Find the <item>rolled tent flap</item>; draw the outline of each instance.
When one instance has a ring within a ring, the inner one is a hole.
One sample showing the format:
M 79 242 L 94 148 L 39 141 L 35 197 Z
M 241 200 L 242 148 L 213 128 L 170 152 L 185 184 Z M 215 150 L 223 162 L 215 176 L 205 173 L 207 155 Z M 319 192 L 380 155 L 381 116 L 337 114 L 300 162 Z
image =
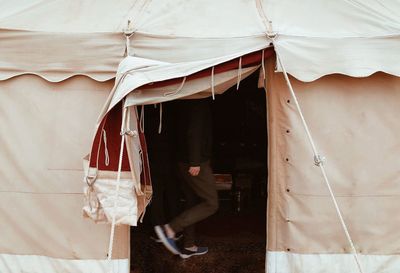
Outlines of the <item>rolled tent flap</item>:
M 156 104 L 165 101 L 182 98 L 185 99 L 198 99 L 212 96 L 214 94 L 221 94 L 233 86 L 238 84 L 238 74 L 240 74 L 242 79 L 244 79 L 256 71 L 260 66 L 258 65 L 245 68 L 240 71 L 236 69 L 220 73 L 213 76 L 208 76 L 191 80 L 189 81 L 182 79 L 179 83 L 168 85 L 164 87 L 157 87 L 144 89 L 140 88 L 132 92 L 127 95 L 125 103 L 127 106 L 151 104 Z
M 144 134 L 138 121 L 136 105 L 143 105 L 181 98 L 198 98 L 222 93 L 235 84 L 239 85 L 241 79 L 245 78 L 258 69 L 266 58 L 273 56 L 274 52 L 272 48 L 267 48 L 228 60 L 222 63 L 215 63 L 215 60 L 199 63 L 168 64 L 164 62 L 129 56 L 123 60 L 119 66 L 115 85 L 105 105 L 98 121 L 97 129 L 90 154 L 86 161 L 85 187 L 86 199 L 83 213 L 97 222 L 111 222 L 112 216 L 116 215 L 116 223 L 136 225 L 138 220 L 144 213 L 146 207 L 151 200 L 152 188 Z M 118 183 L 121 192 L 117 197 L 117 205 L 115 211 L 112 205 L 116 199 L 115 189 Z M 121 137 L 125 138 L 122 157 L 120 155 L 120 147 Z M 119 162 L 121 179 L 117 182 Z M 206 63 L 213 65 L 200 70 Z M 168 78 L 171 74 L 176 76 Z M 217 60 L 225 60 L 224 57 Z M 161 79 L 155 81 L 151 79 Z
M 103 120 L 97 130 L 89 156 L 84 159 L 85 171 L 85 196 L 84 215 L 90 217 L 96 222 L 111 222 L 114 214 L 116 224 L 127 224 L 135 226 L 140 217 L 143 216 L 146 207 L 151 199 L 152 191 L 146 144 L 143 132 L 138 129 L 138 121 L 135 109 L 127 108 L 125 114 L 122 101 L 112 109 Z M 122 137 L 125 138 L 123 149 L 123 157 L 119 157 L 121 149 L 120 143 Z M 120 161 L 121 161 L 120 179 L 118 182 L 118 174 Z M 119 182 L 119 191 L 117 196 L 115 188 Z M 126 117 L 123 124 L 123 115 L 127 116 Z M 114 209 L 115 197 L 117 203 Z
M 244 68 L 248 68 L 252 67 L 255 69 L 262 64 L 262 58 L 266 59 L 274 55 L 273 47 L 263 47 L 250 50 L 241 54 L 237 54 L 201 61 L 178 63 L 168 63 L 128 56 L 120 63 L 116 78 L 116 83 L 103 109 L 98 122 L 100 123 L 107 112 L 111 109 L 131 92 L 136 93 L 136 96 L 147 97 L 147 91 L 143 90 L 149 90 L 160 87 L 170 88 L 177 83 L 182 84 L 185 78 L 185 84 L 188 85 L 196 79 L 210 77 L 214 74 L 218 74 L 231 71 L 238 69 L 237 77 L 239 81 Z M 162 95 L 146 103 L 157 103 L 174 99 L 185 97 L 185 93 L 175 96 L 166 96 Z M 233 78 L 231 77 L 225 77 L 225 81 Z M 208 82 L 211 89 L 211 78 Z M 187 96 L 197 92 L 190 92 Z M 198 92 L 204 91 L 203 89 L 196 91 Z M 249 69 L 244 72 L 249 72 Z

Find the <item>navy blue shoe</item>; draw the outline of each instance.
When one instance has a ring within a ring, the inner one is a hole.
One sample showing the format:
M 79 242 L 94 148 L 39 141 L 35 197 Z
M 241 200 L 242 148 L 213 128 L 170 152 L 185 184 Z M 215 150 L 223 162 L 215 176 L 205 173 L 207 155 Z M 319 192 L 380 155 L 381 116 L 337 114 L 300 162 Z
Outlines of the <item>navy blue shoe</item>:
M 184 259 L 188 258 L 192 256 L 203 255 L 207 253 L 208 252 L 208 248 L 206 247 L 197 247 L 197 249 L 196 251 L 192 251 L 184 248 L 184 249 L 181 250 L 180 257 Z
M 181 252 L 179 248 L 177 246 L 174 238 L 168 238 L 162 226 L 155 226 L 154 229 L 157 235 L 161 241 L 168 250 L 175 255 L 177 255 L 181 254 Z

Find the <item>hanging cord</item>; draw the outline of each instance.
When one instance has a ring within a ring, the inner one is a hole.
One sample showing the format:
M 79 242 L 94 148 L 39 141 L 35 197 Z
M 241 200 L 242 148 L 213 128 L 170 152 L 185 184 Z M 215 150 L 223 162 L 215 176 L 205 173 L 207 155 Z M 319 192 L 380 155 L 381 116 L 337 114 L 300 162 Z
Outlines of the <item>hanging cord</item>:
M 237 84 L 236 88 L 238 91 L 240 83 L 242 74 L 242 57 L 240 57 L 239 60 L 238 69 Z
M 266 50 L 262 50 L 262 60 L 261 65 L 263 74 L 264 86 L 265 84 L 266 75 L 265 66 L 265 59 L 264 61 L 265 56 L 265 52 L 264 51 Z
M 183 88 L 186 81 L 186 77 L 184 77 L 180 86 L 179 86 L 177 90 L 171 92 L 167 92 L 162 95 L 166 96 L 170 96 L 178 94 Z
M 319 167 L 322 173 L 325 182 L 330 194 L 330 196 L 333 202 L 338 216 L 340 220 L 341 224 L 351 248 L 354 257 L 358 267 L 359 272 L 362 273 L 364 272 L 360 263 L 358 254 L 356 250 L 346 224 L 343 218 L 341 211 L 339 207 L 335 196 L 332 189 L 324 167 L 324 162 L 325 158 L 320 155 L 317 150 L 309 129 L 304 117 L 296 96 L 292 86 L 286 70 L 281 60 L 279 53 L 276 51 L 277 60 L 281 67 L 286 81 L 291 94 L 305 130 L 309 141 L 312 147 L 313 152 L 314 156 L 314 164 Z M 274 38 L 271 38 L 273 42 L 274 42 Z
M 262 5 L 262 0 L 256 0 L 256 7 L 260 17 L 261 17 L 262 22 L 266 28 L 268 32 L 271 32 L 272 30 L 272 23 L 269 19 L 264 11 L 263 4 Z
M 215 87 L 214 74 L 214 67 L 213 65 L 211 72 L 211 87 L 212 95 L 212 99 L 215 100 L 215 89 L 214 85 Z
M 88 161 L 88 166 L 87 171 L 85 174 L 85 178 L 84 178 L 86 182 L 88 187 L 86 191 L 86 195 L 88 196 L 88 204 L 91 211 L 93 211 L 94 206 L 96 210 L 96 218 L 98 219 L 100 216 L 98 212 L 100 208 L 100 202 L 98 197 L 93 187 L 97 179 L 97 175 L 99 163 L 100 154 L 101 146 L 101 140 L 102 136 L 105 132 L 104 125 L 105 127 L 105 123 L 102 123 L 102 125 L 99 143 L 97 148 L 96 161 L 95 172 L 92 176 L 90 173 L 91 168 L 90 165 L 92 153 L 91 152 Z
M 145 163 L 144 152 L 141 148 L 140 153 L 140 155 L 142 163 L 143 177 L 143 178 L 145 182 L 145 186 L 144 191 L 146 191 L 146 180 L 147 180 L 145 172 Z M 140 218 L 139 219 L 140 223 L 143 223 L 144 216 L 146 212 L 146 204 L 145 199 L 146 201 L 146 196 L 147 195 L 143 194 L 144 202 L 145 204 L 144 209 Z
M 162 117 L 163 113 L 163 108 L 162 103 L 160 103 L 159 116 L 159 123 L 158 134 L 161 134 L 162 130 L 162 121 L 163 115 Z
M 140 116 L 139 124 L 139 128 L 142 133 L 143 133 L 145 128 L 144 127 L 144 120 L 145 116 L 144 118 L 145 112 L 144 114 L 145 110 L 144 105 L 142 105 Z
M 112 220 L 110 236 L 107 260 L 109 262 L 110 268 L 110 273 L 113 273 L 113 268 L 112 257 L 114 240 L 116 221 L 117 201 L 119 197 L 120 184 L 122 165 L 123 156 L 124 150 L 125 138 L 126 130 L 124 130 L 125 125 L 126 113 L 127 109 L 125 107 L 123 110 L 122 116 L 121 131 L 120 136 L 121 134 L 121 140 L 120 151 L 118 167 L 117 179 L 116 184 L 113 208 Z
M 105 165 L 108 166 L 109 166 L 109 154 L 107 144 L 107 138 L 105 129 L 102 129 L 103 135 L 103 140 L 105 147 Z
M 123 130 L 122 133 L 130 137 L 138 138 L 139 137 L 139 133 L 135 130 L 131 130 L 130 128 L 131 122 L 131 112 L 132 107 L 128 107 L 127 109 L 126 120 L 126 129 Z M 135 173 L 135 168 L 133 165 L 131 168 L 132 177 L 133 177 L 135 191 L 138 196 L 140 196 L 144 194 L 141 189 L 140 182 L 140 173 L 138 176 L 136 172 Z M 136 123 L 138 122 L 137 118 L 136 105 L 134 108 L 136 113 L 134 122 Z M 136 178 L 139 177 L 139 179 Z M 140 150 L 139 153 L 141 152 Z

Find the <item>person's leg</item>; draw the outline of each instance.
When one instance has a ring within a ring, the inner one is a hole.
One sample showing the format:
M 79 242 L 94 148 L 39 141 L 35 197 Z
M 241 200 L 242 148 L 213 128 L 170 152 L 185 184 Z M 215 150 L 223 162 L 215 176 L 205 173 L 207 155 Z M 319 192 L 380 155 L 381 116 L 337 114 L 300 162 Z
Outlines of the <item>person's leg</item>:
M 165 217 L 164 208 L 164 196 L 165 186 L 163 182 L 163 178 L 162 173 L 158 172 L 156 168 L 153 168 L 153 170 L 151 174 L 152 176 L 152 186 L 153 190 L 152 201 L 150 206 L 151 220 L 153 226 L 160 225 L 167 223 L 167 221 Z
M 193 207 L 197 204 L 199 203 L 199 199 L 193 190 L 190 185 L 190 182 L 186 182 L 186 175 L 182 174 L 187 172 L 185 168 L 181 169 L 182 171 L 178 170 L 179 178 L 180 176 L 181 186 L 185 200 L 185 210 L 187 210 Z M 195 226 L 194 224 L 184 228 L 183 233 L 184 238 L 183 243 L 184 248 L 193 246 L 195 243 Z
M 200 199 L 200 203 L 197 204 L 183 212 L 171 221 L 168 226 L 172 229 L 173 232 L 179 232 L 192 225 L 206 218 L 216 212 L 218 208 L 218 200 L 214 177 L 209 162 L 205 162 L 200 165 L 200 173 L 196 176 L 192 176 L 188 173 L 189 165 L 184 163 L 179 163 L 180 174 L 181 174 L 185 184 L 187 184 Z
M 167 223 L 167 225 L 158 225 L 154 227 L 155 231 L 161 242 L 165 245 L 168 250 L 174 254 L 181 254 L 182 249 L 179 249 L 175 242 L 176 238 L 176 234 L 169 228 Z M 185 205 L 186 208 L 190 208 L 191 206 L 195 205 L 196 199 L 197 198 L 195 194 L 191 188 L 180 174 L 178 169 L 178 175 L 180 183 L 179 183 L 184 195 L 186 200 Z M 178 187 L 172 188 L 174 189 L 169 189 L 170 193 L 174 191 L 178 193 Z M 166 197 L 166 199 L 171 197 L 175 194 L 171 194 L 170 196 Z M 167 186 L 166 189 L 167 192 Z
M 166 212 L 165 216 L 167 221 L 170 221 L 178 215 L 180 211 L 180 207 L 179 203 L 181 192 L 181 185 L 182 183 L 174 170 L 175 170 L 175 168 L 171 168 L 164 174 L 165 180 L 165 193 L 164 197 L 166 208 Z

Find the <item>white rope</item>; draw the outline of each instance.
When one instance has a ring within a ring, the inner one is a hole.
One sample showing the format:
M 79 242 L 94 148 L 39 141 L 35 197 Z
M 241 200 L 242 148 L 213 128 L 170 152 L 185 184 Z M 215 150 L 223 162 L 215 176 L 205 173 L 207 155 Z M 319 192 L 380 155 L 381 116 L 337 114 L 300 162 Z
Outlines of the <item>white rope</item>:
M 266 74 L 265 69 L 265 65 L 264 61 L 265 55 L 264 50 L 262 50 L 262 63 L 261 63 L 263 75 L 264 85 L 265 85 Z
M 335 196 L 332 189 L 328 178 L 323 165 L 325 159 L 319 154 L 317 150 L 309 129 L 304 117 L 296 96 L 292 86 L 286 70 L 282 62 L 278 52 L 276 52 L 277 60 L 281 67 L 286 81 L 296 107 L 299 113 L 302 123 L 307 135 L 309 141 L 312 147 L 313 152 L 314 156 L 314 162 L 320 169 L 322 173 L 325 182 L 330 194 L 330 196 L 334 204 L 337 214 L 339 218 L 347 239 L 351 247 L 352 252 L 358 267 L 359 272 L 362 273 L 364 272 L 360 263 L 359 258 L 352 239 L 349 232 L 346 224 L 343 217 Z
M 105 147 L 105 165 L 108 166 L 109 166 L 109 154 L 107 144 L 107 139 L 106 132 L 103 128 L 102 130 L 103 134 L 103 140 Z
M 130 137 L 138 138 L 139 136 L 139 141 L 140 143 L 140 138 L 139 134 L 137 130 L 132 130 L 130 129 L 131 123 L 131 116 L 132 107 L 127 107 L 126 122 L 126 129 L 123 130 L 122 133 Z M 134 170 L 134 166 L 132 171 L 131 169 L 131 172 L 134 183 L 134 186 L 137 196 L 140 196 L 144 194 L 141 190 L 140 179 L 140 174 L 138 175 Z M 137 123 L 137 106 L 134 106 L 135 119 L 133 122 Z M 140 152 L 141 154 L 141 149 Z M 138 179 L 136 178 L 139 177 Z
M 261 18 L 263 23 L 267 30 L 267 32 L 272 32 L 272 23 L 268 18 L 264 11 L 263 4 L 262 5 L 262 0 L 256 0 L 256 5 L 259 15 Z
M 139 124 L 140 133 L 141 131 L 143 134 L 144 130 L 144 118 L 145 112 L 144 114 L 145 110 L 144 105 L 142 105 L 140 117 Z
M 162 121 L 163 115 L 162 117 L 163 113 L 163 110 L 162 103 L 160 103 L 159 116 L 159 123 L 158 134 L 161 134 L 162 130 Z
M 96 169 L 98 169 L 100 156 L 101 145 L 101 141 L 102 135 L 100 135 L 99 143 L 98 146 L 97 150 L 96 165 Z M 104 132 L 104 123 L 103 125 L 101 134 L 105 133 Z M 89 167 L 88 169 L 90 169 Z M 90 160 L 89 161 L 90 163 Z
M 107 259 L 109 263 L 110 267 L 110 273 L 113 273 L 112 262 L 113 245 L 114 241 L 115 229 L 116 223 L 117 201 L 119 197 L 120 184 L 122 165 L 123 156 L 124 148 L 125 135 L 124 130 L 126 114 L 126 110 L 124 107 L 122 115 L 121 134 L 121 140 L 120 151 L 118 167 L 117 179 L 116 183 L 115 196 L 113 207 L 113 211 L 112 218 L 111 228 L 109 244 Z
M 215 86 L 214 77 L 214 67 L 213 65 L 211 72 L 211 87 L 212 95 L 212 99 L 215 100 L 215 93 L 214 84 Z
M 236 89 L 238 90 L 239 88 L 240 83 L 242 74 L 242 57 L 240 57 L 239 60 L 238 70 L 237 83 Z
M 166 96 L 169 96 L 178 94 L 183 88 L 186 80 L 186 77 L 184 77 L 181 84 L 178 88 L 177 90 L 171 92 L 167 92 L 162 95 Z

